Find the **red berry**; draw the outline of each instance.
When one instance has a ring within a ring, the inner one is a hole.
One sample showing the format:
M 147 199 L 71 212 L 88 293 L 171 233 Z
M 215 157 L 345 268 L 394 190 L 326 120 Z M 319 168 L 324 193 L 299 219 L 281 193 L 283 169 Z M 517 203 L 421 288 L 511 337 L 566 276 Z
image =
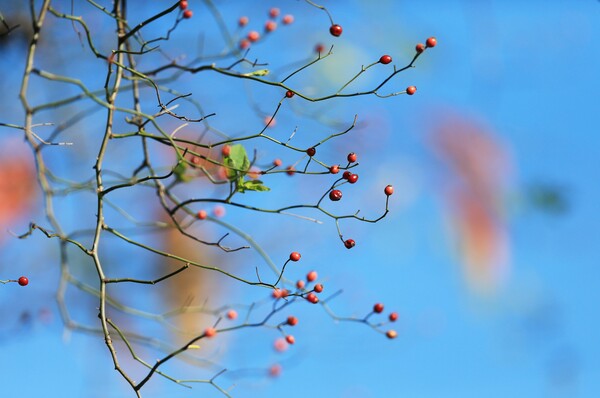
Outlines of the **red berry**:
M 350 174 L 347 179 L 349 183 L 353 184 L 357 182 L 359 176 L 356 174 Z
M 286 97 L 288 98 L 292 98 L 294 96 L 294 92 L 290 90 L 286 91 Z
M 289 295 L 289 291 L 287 289 L 283 289 L 275 288 L 272 293 L 273 298 L 277 299 L 286 297 Z
M 286 338 L 287 343 L 289 343 L 291 345 L 295 343 L 295 340 L 294 336 L 290 335 L 287 335 Z
M 283 352 L 287 350 L 288 349 L 288 345 L 285 340 L 284 338 L 279 338 L 275 340 L 274 345 L 275 350 L 279 352 Z
M 339 201 L 342 197 L 342 192 L 339 190 L 335 189 L 330 192 L 329 195 L 330 200 L 335 201 Z
M 247 36 L 247 39 L 251 42 L 255 42 L 259 40 L 260 38 L 260 34 L 256 31 L 250 31 Z
M 269 375 L 272 377 L 277 377 L 281 375 L 282 371 L 282 366 L 279 364 L 273 364 L 269 369 Z
M 322 53 L 325 49 L 324 45 L 319 43 L 315 47 L 315 52 L 320 53 Z
M 271 8 L 269 11 L 269 17 L 274 18 L 276 18 L 280 13 L 280 9 L 278 8 Z
M 293 15 L 287 14 L 282 18 L 282 22 L 284 25 L 288 25 L 294 22 L 294 18 Z
M 392 57 L 389 55 L 384 55 L 380 57 L 379 62 L 383 64 L 388 64 L 392 62 Z
M 376 303 L 373 307 L 373 312 L 378 313 L 379 313 L 383 312 L 384 308 L 384 305 L 381 303 Z
M 220 205 L 218 205 L 213 208 L 213 214 L 217 217 L 222 217 L 224 216 L 226 212 L 224 207 Z
M 426 41 L 427 48 L 428 47 L 435 47 L 437 43 L 437 41 L 435 37 L 429 37 Z
M 224 145 L 221 151 L 223 156 L 225 157 L 230 155 L 231 147 L 228 145 Z
M 335 174 L 339 173 L 339 165 L 332 165 L 329 169 L 329 170 L 331 174 Z
M 297 325 L 298 321 L 298 318 L 293 316 L 289 316 L 287 319 L 287 324 L 291 326 L 293 326 Z
M 247 49 L 250 45 L 250 41 L 244 38 L 245 39 L 241 39 L 238 45 L 240 49 L 245 50 L 243 49 Z
M 347 158 L 348 162 L 353 163 L 357 161 L 357 155 L 353 152 L 349 154 L 348 154 Z
M 296 262 L 300 260 L 301 256 L 301 254 L 297 252 L 292 252 L 289 257 L 290 260 L 294 262 Z
M 355 241 L 352 239 L 348 239 L 344 241 L 344 245 L 347 249 L 351 249 L 352 248 L 355 246 Z
M 271 128 L 275 127 L 276 123 L 276 121 L 274 117 L 270 116 L 265 116 L 264 121 L 264 122 L 266 126 Z
M 398 313 L 397 312 L 393 312 L 389 314 L 389 320 L 392 322 L 396 322 L 399 317 Z
M 279 160 L 278 158 L 274 160 L 273 163 L 274 166 L 277 167 L 281 166 L 282 162 L 280 158 Z
M 331 35 L 338 37 L 341 35 L 343 30 L 341 26 L 337 24 L 334 24 L 333 26 L 332 24 L 329 30 Z
M 211 327 L 205 329 L 204 333 L 205 337 L 210 338 L 215 336 L 216 334 L 217 333 L 215 328 Z
M 187 9 L 188 5 L 188 1 L 184 0 L 182 0 L 179 2 L 179 6 L 181 10 L 183 10 Z
M 397 337 L 397 332 L 394 330 L 389 330 L 386 332 L 386 336 L 390 339 L 393 339 Z
M 295 172 L 295 167 L 293 166 L 288 166 L 286 170 L 287 170 L 286 173 L 287 175 L 292 176 L 294 175 L 296 171 Z
M 306 278 L 308 282 L 312 282 L 316 280 L 318 277 L 318 275 L 316 271 L 311 271 L 307 274 Z
M 384 190 L 384 192 L 387 196 L 391 196 L 393 194 L 394 190 L 392 185 L 387 185 Z
M 207 218 L 207 212 L 204 210 L 199 210 L 197 214 L 198 219 L 203 220 Z
M 24 286 L 28 285 L 29 281 L 27 277 L 23 276 L 22 276 L 18 279 L 18 283 L 20 286 Z
M 414 95 L 417 90 L 418 89 L 414 86 L 410 86 L 406 88 L 406 93 L 409 95 Z
M 324 286 L 321 284 L 316 284 L 313 289 L 316 293 L 320 293 L 324 290 Z
M 193 14 L 194 13 L 190 10 L 188 9 L 183 12 L 183 18 L 188 19 L 192 18 Z
M 417 53 L 422 53 L 425 49 L 425 45 L 421 43 L 418 43 L 415 48 Z
M 239 18 L 238 23 L 240 27 L 246 26 L 248 24 L 249 20 L 250 19 L 246 16 L 243 16 Z
M 228 319 L 232 320 L 236 319 L 238 315 L 236 311 L 232 309 L 228 311 L 226 315 Z
M 348 180 L 348 179 L 352 174 L 351 172 L 347 170 L 347 171 L 344 172 L 342 177 L 347 180 Z
M 313 293 L 311 291 L 306 297 L 307 300 L 312 303 L 315 304 L 319 302 L 319 298 Z
M 306 149 L 306 153 L 311 157 L 313 157 L 316 153 L 316 149 L 313 147 Z
M 298 289 L 303 289 L 305 286 L 305 282 L 302 280 L 298 280 L 296 283 L 297 290 Z
M 265 24 L 265 30 L 266 32 L 270 32 L 274 31 L 277 27 L 277 23 L 273 21 L 267 21 Z

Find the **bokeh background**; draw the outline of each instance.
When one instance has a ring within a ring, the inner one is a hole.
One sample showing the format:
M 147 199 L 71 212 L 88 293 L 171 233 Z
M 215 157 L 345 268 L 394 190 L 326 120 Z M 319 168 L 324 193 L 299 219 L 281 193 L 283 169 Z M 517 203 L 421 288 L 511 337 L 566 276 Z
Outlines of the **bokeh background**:
M 334 45 L 333 55 L 291 85 L 307 92 L 334 91 L 364 66 L 389 53 L 398 67 L 411 61 L 415 44 L 435 35 L 439 46 L 426 51 L 413 68 L 399 75 L 389 84 L 389 93 L 415 84 L 418 94 L 384 99 L 364 97 L 308 105 L 297 98 L 278 118 L 272 134 L 283 138 L 299 125 L 296 141 L 310 143 L 348 125 L 357 113 L 359 126 L 347 136 L 319 152 L 328 162 L 341 161 L 350 150 L 358 153 L 360 182 L 344 190 L 347 209 L 378 215 L 383 205 L 382 187 L 391 183 L 395 188 L 388 217 L 375 225 L 343 221 L 344 234 L 358 242 L 351 251 L 341 246 L 332 221 L 319 225 L 295 219 L 258 215 L 227 208 L 222 220 L 250 232 L 274 259 L 283 259 L 293 249 L 304 254 L 297 276 L 316 268 L 327 288 L 345 290 L 331 305 L 339 315 L 364 316 L 376 301 L 399 313 L 398 338 L 392 341 L 360 324 L 334 322 L 326 313 L 306 304 L 293 309 L 302 320 L 294 331 L 298 343 L 282 354 L 271 348 L 277 334 L 262 329 L 231 334 L 207 348 L 231 371 L 218 380 L 235 396 L 424 397 L 595 397 L 600 387 L 599 303 L 600 285 L 600 141 L 598 137 L 600 5 L 597 1 L 344 1 L 322 1 L 345 31 L 339 39 L 329 35 L 327 15 L 300 1 L 227 1 L 217 6 L 234 33 L 238 16 L 248 15 L 251 28 L 261 29 L 272 5 L 295 16 L 294 25 L 282 27 L 250 52 L 251 57 L 268 60 L 275 73 L 289 69 L 290 60 L 309 59 L 316 44 Z M 0 280 L 29 275 L 30 286 L 0 285 L 0 391 L 2 396 L 127 397 L 133 395 L 113 367 L 100 337 L 64 329 L 54 299 L 59 274 L 54 243 L 37 235 L 21 242 L 5 231 L 25 232 L 29 220 L 44 221 L 38 187 L 32 183 L 32 157 L 17 130 L 2 128 L 0 139 Z M 234 136 L 257 130 L 282 93 L 239 82 L 226 84 L 221 77 L 182 76 L 182 86 L 199 95 L 205 111 L 219 114 L 210 123 Z M 185 299 L 168 290 L 199 289 L 193 298 L 199 303 L 211 296 L 214 303 L 250 303 L 253 297 L 247 288 L 225 283 L 214 291 L 204 276 L 176 279 L 157 296 L 148 288 L 119 293 L 139 305 L 178 306 Z M 23 69 L 23 43 L 3 41 L 0 48 L 1 92 L 0 122 L 20 124 L 23 118 L 18 101 L 19 78 Z M 187 27 L 178 27 L 169 51 L 193 58 L 196 52 L 222 49 L 219 35 L 201 6 L 189 1 L 196 14 Z M 86 142 L 80 139 L 96 118 L 87 119 L 63 136 L 81 147 L 61 147 L 48 155 L 62 172 L 90 173 Z M 47 46 L 43 67 L 68 69 L 69 57 L 84 57 L 75 31 L 60 31 Z M 272 203 L 288 203 L 290 197 L 308 202 L 319 196 L 303 178 L 280 176 L 269 181 Z M 222 396 L 210 386 L 196 385 L 192 391 L 162 380 L 154 380 L 144 393 L 145 397 Z M 73 317 L 93 323 L 96 299 L 73 293 Z M 78 207 L 89 198 L 60 201 L 61 218 L 67 228 L 83 223 Z M 200 255 L 231 267 L 258 259 L 237 254 L 225 258 L 207 250 Z M 391 66 L 376 65 L 356 83 L 356 87 L 373 87 Z M 0 10 L 6 20 L 25 17 L 23 4 L 0 0 Z M 266 164 L 278 156 L 288 164 L 298 159 L 265 144 L 259 151 Z M 90 58 L 90 69 L 76 73 L 91 83 L 105 68 Z M 123 246 L 111 251 L 109 259 L 137 261 Z M 139 19 L 166 6 L 166 1 L 140 8 Z M 167 369 L 192 378 L 195 367 L 174 365 Z M 157 208 L 136 198 L 139 214 Z M 268 377 L 269 366 L 281 364 L 281 377 Z M 48 100 L 52 87 L 31 97 Z M 220 227 L 216 222 L 206 236 L 219 236 Z M 248 202 L 266 200 L 250 192 Z M 68 12 L 71 2 L 55 2 Z M 139 332 L 155 331 L 141 322 Z M 60 58 L 51 52 L 60 45 Z M 115 158 L 130 150 L 125 145 Z

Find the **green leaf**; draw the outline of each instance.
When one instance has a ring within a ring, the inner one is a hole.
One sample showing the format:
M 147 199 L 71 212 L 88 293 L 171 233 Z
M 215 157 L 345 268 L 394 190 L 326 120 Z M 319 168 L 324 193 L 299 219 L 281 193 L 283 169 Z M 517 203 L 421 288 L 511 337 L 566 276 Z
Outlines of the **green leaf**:
M 186 182 L 192 180 L 193 176 L 186 175 L 186 172 L 188 168 L 187 164 L 182 161 L 181 161 L 174 167 L 173 172 L 177 180 L 180 181 Z
M 227 176 L 230 181 L 234 181 L 246 175 L 247 172 L 250 166 L 250 163 L 245 149 L 242 144 L 231 145 L 229 155 L 224 158 L 224 162 L 227 167 L 226 171 Z
M 244 193 L 246 190 L 251 191 L 256 191 L 263 192 L 270 191 L 270 188 L 264 185 L 262 181 L 258 180 L 249 180 L 242 183 L 244 184 L 238 185 L 238 191 Z

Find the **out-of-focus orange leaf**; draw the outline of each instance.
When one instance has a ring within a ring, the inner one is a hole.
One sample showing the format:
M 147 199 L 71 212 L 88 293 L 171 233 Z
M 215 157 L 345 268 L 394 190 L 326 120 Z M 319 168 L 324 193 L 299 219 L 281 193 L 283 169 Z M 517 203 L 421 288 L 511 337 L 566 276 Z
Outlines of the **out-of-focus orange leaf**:
M 452 224 L 452 228 L 460 247 L 465 277 L 470 287 L 479 292 L 493 292 L 500 286 L 507 275 L 509 262 L 509 244 L 502 207 L 508 180 L 512 169 L 507 151 L 493 135 L 484 127 L 470 120 L 456 116 L 446 118 L 434 128 L 431 144 L 443 162 L 442 180 L 443 184 L 443 196 Z

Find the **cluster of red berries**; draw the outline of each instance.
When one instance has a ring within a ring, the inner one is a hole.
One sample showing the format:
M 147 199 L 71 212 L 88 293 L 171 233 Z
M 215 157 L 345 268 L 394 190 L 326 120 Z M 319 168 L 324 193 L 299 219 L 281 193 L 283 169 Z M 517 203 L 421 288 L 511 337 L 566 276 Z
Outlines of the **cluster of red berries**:
M 384 310 L 384 305 L 381 303 L 376 303 L 373 307 L 373 313 L 377 313 L 378 314 L 382 313 Z M 391 312 L 388 317 L 388 318 L 390 322 L 394 322 L 398 320 L 399 316 L 397 312 Z M 395 330 L 391 329 L 386 332 L 386 336 L 390 339 L 393 339 L 397 337 L 397 333 Z
M 280 16 L 280 9 L 274 7 L 269 10 L 268 14 L 269 18 L 265 23 L 264 28 L 264 33 L 270 33 L 276 30 L 278 25 L 275 19 Z M 252 30 L 247 34 L 245 38 L 241 39 L 239 43 L 239 49 L 245 49 L 249 47 L 251 43 L 257 42 L 261 37 L 260 33 L 256 30 Z M 294 21 L 294 16 L 290 14 L 285 14 L 281 19 L 281 23 L 284 25 L 291 25 Z M 243 16 L 238 19 L 238 23 L 239 27 L 244 27 L 248 24 L 250 20 L 247 16 Z
M 179 4 L 179 8 L 183 11 L 182 15 L 184 19 L 188 19 L 192 18 L 193 14 L 192 10 L 189 10 L 188 7 L 188 1 L 184 0 L 180 0 Z

